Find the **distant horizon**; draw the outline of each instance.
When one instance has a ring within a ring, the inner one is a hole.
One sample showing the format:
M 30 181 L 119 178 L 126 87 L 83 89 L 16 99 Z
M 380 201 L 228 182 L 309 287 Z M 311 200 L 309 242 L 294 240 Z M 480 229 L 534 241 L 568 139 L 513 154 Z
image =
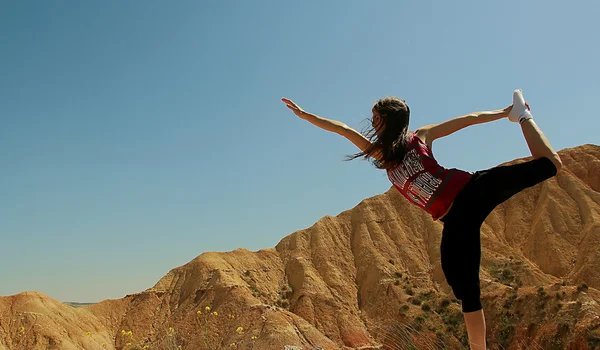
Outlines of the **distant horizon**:
M 205 252 L 226 252 L 241 248 L 256 251 L 273 247 L 285 236 L 310 226 L 325 216 L 334 216 L 392 187 L 384 173 L 363 160 L 344 162 L 344 157 L 359 150 L 346 139 L 315 127 L 292 114 L 280 100 L 288 97 L 308 111 L 362 130 L 377 98 L 393 95 L 406 99 L 411 111 L 410 130 L 476 111 L 505 108 L 512 103 L 512 90 L 521 88 L 537 123 L 557 150 L 598 143 L 600 122 L 593 102 L 600 93 L 600 49 L 597 44 L 599 3 L 589 1 L 568 4 L 551 2 L 400 3 L 388 0 L 374 4 L 357 1 L 324 3 L 313 1 L 269 6 L 251 3 L 207 4 L 190 1 L 165 4 L 134 1 L 120 3 L 44 2 L 7 2 L 0 5 L 0 29 L 4 36 L 0 114 L 0 154 L 3 170 L 0 176 L 0 236 L 0 296 L 36 291 L 63 302 L 96 303 L 149 289 L 172 269 L 185 264 Z M 470 127 L 435 142 L 432 150 L 442 166 L 476 171 L 530 155 L 518 125 L 505 120 Z

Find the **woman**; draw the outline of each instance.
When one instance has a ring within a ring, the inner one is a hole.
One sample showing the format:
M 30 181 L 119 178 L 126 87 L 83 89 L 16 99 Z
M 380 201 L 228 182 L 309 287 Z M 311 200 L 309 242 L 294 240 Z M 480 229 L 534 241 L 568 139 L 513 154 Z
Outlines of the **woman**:
M 320 117 L 305 111 L 289 99 L 281 99 L 297 116 L 323 129 L 340 134 L 356 145 L 361 151 L 349 159 L 361 157 L 372 160 L 377 168 L 385 170 L 392 185 L 412 203 L 430 214 L 434 220 L 440 220 L 443 224 L 441 247 L 441 264 L 446 280 L 461 303 L 471 349 L 486 349 L 486 325 L 480 298 L 479 274 L 481 253 L 480 228 L 486 218 L 495 207 L 517 193 L 556 175 L 562 166 L 561 160 L 533 119 L 528 105 L 524 100 L 521 90 L 515 90 L 513 94 L 513 104 L 505 109 L 473 113 L 455 118 L 439 124 L 426 125 L 413 132 L 408 131 L 410 115 L 409 107 L 404 100 L 394 97 L 379 99 L 372 108 L 371 130 L 364 136 L 341 122 Z M 522 163 L 473 172 L 440 166 L 431 151 L 433 141 L 471 125 L 493 121 L 506 118 L 519 124 L 534 160 Z

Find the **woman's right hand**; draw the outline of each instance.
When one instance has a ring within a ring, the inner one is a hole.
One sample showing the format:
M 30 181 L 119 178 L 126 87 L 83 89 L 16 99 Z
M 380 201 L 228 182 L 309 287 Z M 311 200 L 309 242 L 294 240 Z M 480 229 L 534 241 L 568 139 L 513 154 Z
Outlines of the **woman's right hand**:
M 507 117 L 508 115 L 512 109 L 513 107 L 513 105 L 511 105 L 503 109 L 503 111 L 506 115 Z M 526 101 L 525 104 L 528 110 L 531 110 L 531 107 L 530 106 Z
M 282 98 L 282 100 L 290 110 L 291 110 L 299 117 L 303 119 L 304 119 L 307 113 L 295 103 L 289 99 L 285 98 Z

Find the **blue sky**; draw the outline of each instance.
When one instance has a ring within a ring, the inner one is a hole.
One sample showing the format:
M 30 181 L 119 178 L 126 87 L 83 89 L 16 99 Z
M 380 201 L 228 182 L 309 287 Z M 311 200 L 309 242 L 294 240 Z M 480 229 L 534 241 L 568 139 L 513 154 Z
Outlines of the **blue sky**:
M 320 218 L 352 208 L 363 199 L 387 191 L 391 186 L 384 174 L 361 159 L 346 163 L 343 157 L 356 151 L 351 143 L 295 117 L 279 99 L 289 97 L 310 112 L 342 121 L 361 130 L 376 99 L 390 94 L 406 99 L 412 111 L 411 129 L 475 111 L 502 108 L 511 104 L 512 89 L 522 88 L 538 124 L 557 150 L 598 141 L 599 117 L 594 104 L 600 94 L 599 3 L 592 1 L 502 1 L 433 2 L 429 1 L 250 1 L 132 1 L 93 2 L 67 1 L 17 1 L 0 3 L 0 121 L 0 296 L 34 289 L 62 301 L 92 302 L 120 297 L 151 287 L 160 277 L 204 252 L 272 248 L 286 235 L 310 226 Z M 469 128 L 434 143 L 433 150 L 442 165 L 474 171 L 530 154 L 517 125 L 503 120 Z

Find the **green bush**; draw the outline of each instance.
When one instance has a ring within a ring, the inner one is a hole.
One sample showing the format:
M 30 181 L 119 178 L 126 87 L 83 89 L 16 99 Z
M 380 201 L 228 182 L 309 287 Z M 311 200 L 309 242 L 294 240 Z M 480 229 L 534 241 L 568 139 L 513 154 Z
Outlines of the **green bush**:
M 577 288 L 577 292 L 586 291 L 587 291 L 589 287 L 588 286 L 586 283 L 581 283 Z
M 504 312 L 500 314 L 500 316 L 496 333 L 496 337 L 498 342 L 503 348 L 507 348 L 514 334 L 514 327 L 515 321 L 513 318 L 513 314 L 509 312 Z
M 522 264 L 520 261 L 516 261 L 512 260 L 514 261 L 507 262 L 490 267 L 489 271 L 490 275 L 500 283 L 508 286 L 515 287 L 519 287 L 523 285 L 519 277 L 517 272 L 522 268 Z
M 414 305 L 416 305 L 418 306 L 422 304 L 422 300 L 418 297 L 411 297 L 407 300 Z

